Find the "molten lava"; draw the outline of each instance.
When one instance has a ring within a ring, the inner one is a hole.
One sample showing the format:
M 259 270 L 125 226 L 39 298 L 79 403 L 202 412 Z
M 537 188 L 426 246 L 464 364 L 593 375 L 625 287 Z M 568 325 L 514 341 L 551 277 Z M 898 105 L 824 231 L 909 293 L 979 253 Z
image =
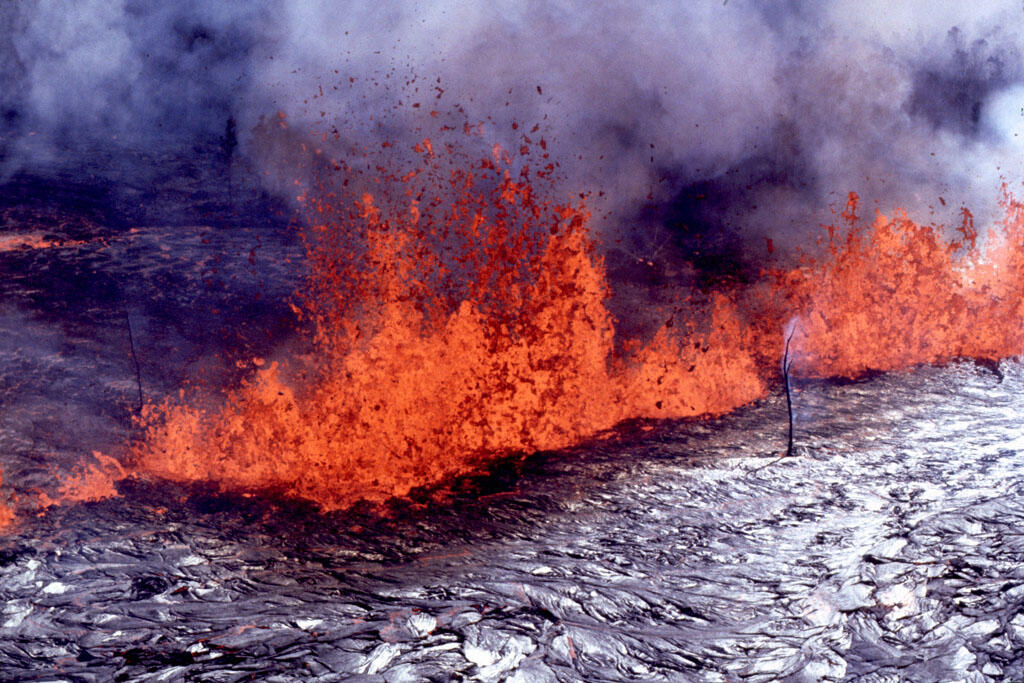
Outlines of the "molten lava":
M 211 480 L 233 489 L 274 489 L 336 509 L 363 499 L 379 501 L 469 470 L 486 458 L 511 452 L 561 448 L 632 417 L 672 418 L 723 413 L 765 395 L 776 374 L 783 325 L 796 317 L 795 372 L 809 377 L 856 376 L 870 370 L 891 370 L 967 356 L 999 358 L 1024 351 L 1021 325 L 1024 237 L 1021 205 L 1006 196 L 1007 220 L 980 255 L 970 215 L 965 211 L 959 239 L 944 239 L 941 227 L 916 225 L 902 212 L 861 225 L 853 193 L 841 227 L 830 227 L 824 256 L 805 255 L 798 269 L 771 272 L 766 284 L 750 291 L 714 294 L 703 314 L 676 326 L 668 322 L 649 342 L 616 344 L 602 260 L 595 254 L 585 205 L 560 205 L 541 199 L 535 185 L 553 170 L 512 172 L 510 156 L 496 146 L 492 156 L 454 169 L 440 162 L 429 139 L 414 148 L 425 164 L 401 174 L 386 173 L 355 196 L 322 189 L 301 196 L 313 220 L 304 234 L 312 273 L 298 309 L 313 325 L 313 350 L 307 359 L 268 363 L 256 358 L 254 375 L 218 405 L 169 401 L 144 409 L 145 436 L 133 449 L 139 470 L 178 481 Z
M 8 235 L 0 237 L 0 252 L 10 251 L 20 249 L 41 249 L 55 247 L 64 247 L 75 246 L 86 244 L 86 241 L 74 240 L 67 240 L 55 238 L 49 238 L 38 232 L 24 234 Z
M 15 518 L 14 511 L 7 505 L 3 502 L 0 502 L 0 531 L 12 524 Z M 1 468 L 0 471 L 0 486 L 3 482 L 3 473 Z
M 142 408 L 141 437 L 130 447 L 131 471 L 178 481 L 211 481 L 233 490 L 274 490 L 340 510 L 360 500 L 380 501 L 440 482 L 502 454 L 561 448 L 634 417 L 670 418 L 721 414 L 765 395 L 777 378 L 783 328 L 795 323 L 791 352 L 794 373 L 807 377 L 849 377 L 966 357 L 997 359 L 1024 353 L 1024 206 L 1004 191 L 1005 221 L 989 231 L 982 246 L 968 212 L 953 238 L 940 226 L 916 225 L 903 211 L 862 223 L 855 194 L 817 251 L 804 253 L 797 268 L 769 270 L 760 285 L 712 294 L 683 317 L 666 313 L 666 323 L 648 341 L 616 339 L 602 259 L 596 253 L 585 202 L 558 203 L 544 196 L 556 166 L 547 159 L 515 169 L 512 157 L 499 147 L 468 164 L 451 145 L 425 140 L 413 148 L 413 161 L 397 173 L 383 163 L 366 164 L 373 176 L 325 158 L 322 168 L 340 170 L 344 179 L 307 188 L 300 198 L 308 219 L 303 231 L 310 272 L 292 307 L 309 327 L 308 352 L 272 361 L 251 358 L 252 376 L 225 395 L 185 393 Z M 116 460 L 99 456 L 96 464 L 62 480 L 58 499 L 41 496 L 43 506 L 62 500 L 92 500 L 115 494 L 112 481 L 125 475 Z M 10 511 L 0 506 L 0 525 L 9 521 Z
M 69 475 L 54 473 L 58 484 L 57 497 L 55 498 L 44 492 L 39 494 L 38 501 L 41 508 L 64 503 L 98 501 L 118 495 L 114 484 L 117 480 L 124 479 L 128 474 L 117 460 L 94 450 L 93 454 L 96 464 L 80 465 Z
M 368 191 L 349 205 L 335 197 L 306 201 L 319 219 L 306 234 L 312 275 L 302 310 L 314 323 L 315 354 L 305 365 L 269 363 L 218 407 L 206 411 L 187 404 L 151 406 L 143 414 L 148 435 L 135 449 L 136 461 L 144 471 L 175 480 L 214 480 L 234 489 L 271 488 L 316 501 L 328 508 L 343 508 L 360 499 L 383 500 L 468 470 L 485 458 L 504 453 L 563 447 L 635 415 L 674 417 L 724 412 L 765 394 L 737 312 L 723 295 L 716 299 L 706 332 L 681 339 L 666 328 L 628 360 L 614 356 L 614 325 L 605 303 L 608 292 L 601 260 L 594 254 L 584 206 L 553 205 L 538 198 L 526 172 L 513 179 L 497 149 L 493 158 L 479 161 L 479 171 L 454 170 L 440 194 L 413 182 L 422 175 L 436 178 L 437 165 L 401 176 L 405 199 L 382 209 Z
M 858 199 L 853 193 L 844 212 L 846 231 L 830 226 L 827 254 L 822 258 L 805 258 L 804 267 L 782 275 L 776 281 L 776 295 L 799 320 L 794 344 L 799 353 L 795 367 L 796 373 L 819 377 L 841 376 L 854 377 L 870 370 L 894 370 L 961 357 L 999 359 L 1024 352 L 1024 208 L 1004 191 L 1006 215 L 1002 225 L 990 231 L 987 247 L 982 255 L 971 215 L 964 209 L 958 239 L 945 239 L 940 227 L 917 225 L 900 210 L 891 218 L 879 214 L 870 226 L 861 225 L 856 214 Z

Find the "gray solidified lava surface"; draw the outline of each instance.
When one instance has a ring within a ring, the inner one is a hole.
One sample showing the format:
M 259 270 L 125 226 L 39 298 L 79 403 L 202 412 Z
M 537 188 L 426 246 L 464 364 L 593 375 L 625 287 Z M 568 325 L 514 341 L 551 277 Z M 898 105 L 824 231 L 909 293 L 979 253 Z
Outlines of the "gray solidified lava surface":
M 322 515 L 300 503 L 140 481 L 122 482 L 120 498 L 52 509 L 0 536 L 0 679 L 45 681 L 176 680 L 542 681 L 687 680 L 700 681 L 995 681 L 1024 679 L 1024 369 L 1007 360 L 992 370 L 966 363 L 882 376 L 858 383 L 803 382 L 796 398 L 799 458 L 774 459 L 785 440 L 785 405 L 778 395 L 717 420 L 627 424 L 574 449 L 500 461 L 481 474 L 389 505 L 384 515 L 369 509 Z M 44 479 L 46 458 L 88 451 L 85 441 L 112 443 L 127 436 L 122 423 L 136 387 L 103 292 L 73 312 L 46 310 L 41 260 L 90 261 L 85 281 L 115 267 L 83 247 L 7 255 L 6 320 L 2 341 L 4 401 L 0 434 L 0 460 L 15 488 L 25 494 Z M 137 342 L 150 352 L 160 342 L 155 315 L 137 302 L 150 295 L 137 289 L 127 308 L 139 321 Z M 150 263 L 132 282 L 172 298 L 179 291 L 162 283 L 156 256 L 139 253 L 130 264 Z M 143 363 L 148 388 L 174 383 Z M 196 351 L 186 339 L 159 354 L 163 359 Z M 150 250 L 173 262 L 165 234 Z

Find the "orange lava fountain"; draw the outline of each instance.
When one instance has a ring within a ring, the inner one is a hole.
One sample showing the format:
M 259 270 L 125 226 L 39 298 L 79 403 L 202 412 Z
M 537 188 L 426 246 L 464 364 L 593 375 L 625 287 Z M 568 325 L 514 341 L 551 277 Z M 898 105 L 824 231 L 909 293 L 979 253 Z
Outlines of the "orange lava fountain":
M 43 507 L 67 503 L 96 501 L 117 496 L 115 482 L 129 475 L 117 460 L 102 453 L 94 451 L 92 455 L 96 462 L 92 464 L 77 466 L 73 473 L 67 475 L 55 473 L 55 478 L 59 485 L 56 499 L 44 492 L 38 495 L 38 504 Z
M 957 239 L 944 239 L 941 227 L 917 225 L 901 210 L 891 218 L 879 214 L 870 226 L 860 225 L 856 212 L 859 198 L 852 192 L 843 216 L 848 229 L 828 228 L 828 248 L 824 259 L 805 258 L 804 267 L 776 277 L 776 294 L 799 319 L 795 343 L 800 354 L 794 367 L 798 373 L 819 377 L 841 376 L 854 377 L 870 370 L 895 370 L 926 363 L 945 362 L 958 357 L 997 359 L 1024 353 L 1024 205 L 1012 199 L 1004 188 L 1003 205 L 1007 213 L 1001 226 L 991 229 L 984 252 L 979 248 L 971 214 L 964 209 Z
M 725 412 L 765 393 L 736 310 L 723 295 L 715 300 L 708 333 L 680 338 L 666 328 L 628 361 L 614 355 L 613 322 L 604 302 L 608 294 L 601 259 L 594 254 L 584 205 L 556 205 L 537 198 L 528 168 L 516 179 L 507 168 L 510 159 L 498 149 L 471 169 L 453 170 L 440 193 L 412 182 L 420 173 L 436 181 L 440 169 L 428 140 L 418 147 L 431 165 L 403 176 L 404 200 L 381 207 L 368 191 L 351 203 L 334 196 L 305 200 L 318 221 L 305 233 L 312 273 L 302 311 L 314 324 L 315 354 L 307 364 L 262 363 L 253 377 L 212 411 L 168 402 L 145 410 L 146 438 L 135 447 L 135 460 L 143 471 L 174 480 L 212 480 L 237 489 L 269 488 L 318 502 L 327 509 L 343 508 L 360 499 L 380 501 L 468 470 L 486 458 L 511 452 L 561 448 L 637 414 L 674 417 Z
M 15 518 L 14 511 L 4 503 L 0 501 L 0 530 L 4 529 L 12 524 Z M 0 471 L 0 486 L 3 482 L 3 473 L 1 468 Z
M 304 233 L 311 272 L 294 309 L 310 326 L 309 354 L 272 362 L 252 358 L 253 375 L 224 397 L 180 396 L 144 408 L 130 460 L 133 471 L 177 481 L 212 481 L 232 490 L 272 490 L 318 502 L 324 509 L 343 509 L 360 500 L 381 501 L 468 471 L 501 454 L 565 447 L 632 417 L 672 418 L 721 414 L 765 395 L 777 377 L 783 327 L 796 320 L 792 351 L 794 373 L 808 377 L 857 376 L 872 370 L 893 370 L 962 357 L 1000 358 L 1024 353 L 1024 207 L 1004 192 L 1005 221 L 990 231 L 983 249 L 966 210 L 956 238 L 946 238 L 943 227 L 917 225 L 902 212 L 862 224 L 855 194 L 816 255 L 804 254 L 798 268 L 769 270 L 763 282 L 744 291 L 719 292 L 687 320 L 669 320 L 648 342 L 616 342 L 602 260 L 594 250 L 585 202 L 557 203 L 540 196 L 556 167 L 549 162 L 514 170 L 511 156 L 499 148 L 472 163 L 460 163 L 450 144 L 436 154 L 429 139 L 415 146 L 416 164 L 400 175 L 378 167 L 373 178 L 347 174 L 340 186 L 306 191 L 300 198 L 310 218 Z M 110 462 L 102 461 L 104 474 L 112 477 Z

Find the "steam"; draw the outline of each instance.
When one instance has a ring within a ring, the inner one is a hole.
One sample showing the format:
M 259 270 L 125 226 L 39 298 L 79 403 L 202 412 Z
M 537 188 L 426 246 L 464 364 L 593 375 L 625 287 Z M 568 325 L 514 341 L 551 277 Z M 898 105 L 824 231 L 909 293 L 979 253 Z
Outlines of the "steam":
M 17 0 L 0 5 L 0 17 L 9 29 L 0 39 L 0 180 L 20 171 L 44 174 L 82 166 L 83 174 L 112 157 L 122 162 L 129 157 L 191 153 L 193 146 L 207 144 L 223 133 L 243 91 L 249 87 L 249 54 L 271 16 L 257 2 L 226 5 L 193 1 L 164 3 L 133 0 L 84 0 L 70 4 L 54 0 Z M 124 175 L 146 171 L 146 162 L 125 168 L 123 162 L 117 166 Z
M 925 5 L 872 0 L 832 2 L 601 2 L 338 2 L 162 3 L 137 0 L 63 2 L 18 0 L 0 5 L 0 20 L 15 28 L 0 38 L 0 173 L 40 172 L 85 161 L 99 149 L 112 154 L 160 148 L 193 155 L 197 141 L 217 142 L 230 118 L 237 121 L 243 152 L 269 168 L 282 162 L 251 132 L 263 118 L 286 112 L 291 131 L 304 129 L 342 112 L 362 143 L 376 134 L 403 141 L 411 101 L 422 98 L 424 108 L 464 107 L 468 119 L 486 121 L 486 135 L 495 142 L 513 142 L 512 121 L 542 124 L 571 191 L 605 191 L 605 229 L 615 231 L 632 254 L 654 257 L 666 243 L 688 260 L 753 262 L 764 255 L 765 236 L 781 247 L 805 243 L 851 189 L 884 211 L 903 205 L 919 218 L 951 222 L 957 206 L 968 205 L 985 223 L 1002 179 L 1024 181 L 1024 59 L 1016 39 L 1024 30 L 1024 13 L 1018 4 L 989 0 Z M 388 118 L 384 129 L 359 128 L 354 120 L 371 116 Z

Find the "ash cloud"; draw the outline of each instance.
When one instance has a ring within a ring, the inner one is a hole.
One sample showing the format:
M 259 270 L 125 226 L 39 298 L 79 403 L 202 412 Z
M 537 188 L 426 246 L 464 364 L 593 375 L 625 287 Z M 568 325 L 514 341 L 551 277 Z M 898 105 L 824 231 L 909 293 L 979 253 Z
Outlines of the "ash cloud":
M 162 3 L 133 1 L 63 3 L 20 0 L 0 5 L 0 18 L 15 29 L 1 39 L 0 149 L 5 173 L 71 163 L 98 149 L 120 157 L 141 149 L 186 154 L 203 140 L 216 147 L 229 118 L 238 122 L 241 150 L 267 171 L 284 162 L 282 153 L 251 132 L 262 118 L 286 111 L 291 135 L 323 126 L 319 111 L 345 117 L 347 137 L 361 145 L 378 137 L 412 141 L 414 124 L 393 106 L 411 94 L 399 84 L 413 77 L 424 94 L 440 78 L 436 109 L 461 105 L 470 120 L 487 120 L 487 141 L 513 143 L 512 121 L 544 124 L 553 157 L 560 161 L 568 191 L 604 191 L 601 227 L 635 259 L 682 258 L 708 269 L 726 263 L 740 272 L 765 258 L 767 237 L 782 249 L 809 242 L 851 189 L 884 211 L 904 205 L 916 218 L 950 222 L 962 203 L 989 221 L 1001 179 L 1024 181 L 1024 64 L 1018 38 L 1024 30 L 1024 10 L 1013 3 L 985 1 L 929 7 L 876 0 L 681 3 L 677 2 L 362 2 Z M 387 119 L 383 129 L 356 124 L 358 116 Z

